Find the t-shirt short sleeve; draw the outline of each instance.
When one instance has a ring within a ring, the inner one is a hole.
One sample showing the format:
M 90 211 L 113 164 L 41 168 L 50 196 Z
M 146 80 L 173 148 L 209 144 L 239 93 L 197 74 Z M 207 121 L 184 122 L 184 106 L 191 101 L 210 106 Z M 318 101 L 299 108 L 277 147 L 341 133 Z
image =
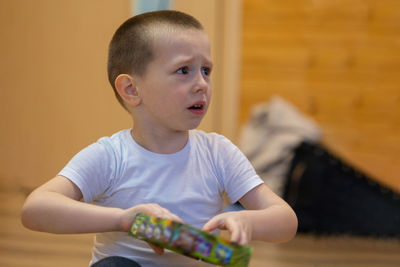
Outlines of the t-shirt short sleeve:
M 81 191 L 83 195 L 84 201 L 90 203 L 100 196 L 105 194 L 107 189 L 112 181 L 115 173 L 115 162 L 112 149 L 106 138 L 102 138 L 97 142 L 92 144 L 85 148 L 75 155 L 61 171 L 59 175 L 66 177 L 74 183 Z
M 217 159 L 218 169 L 220 173 L 220 177 L 224 177 L 222 182 L 226 193 L 231 203 L 235 203 L 236 202 L 252 189 L 261 184 L 263 184 L 262 180 L 256 172 L 251 164 L 244 154 L 229 140 L 222 136 L 218 135 L 218 143 L 214 146 L 217 154 Z

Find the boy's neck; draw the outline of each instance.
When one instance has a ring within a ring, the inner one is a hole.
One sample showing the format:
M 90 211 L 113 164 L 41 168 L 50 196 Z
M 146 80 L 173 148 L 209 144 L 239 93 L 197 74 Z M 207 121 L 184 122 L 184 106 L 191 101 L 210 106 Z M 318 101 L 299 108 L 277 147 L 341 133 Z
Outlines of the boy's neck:
M 163 132 L 158 132 L 154 131 L 150 133 L 140 131 L 140 130 L 134 127 L 131 133 L 132 137 L 135 141 L 137 143 L 146 149 L 152 152 L 162 154 L 170 154 L 178 152 L 184 148 L 188 141 L 189 131 L 175 132 L 171 132 L 167 133 Z

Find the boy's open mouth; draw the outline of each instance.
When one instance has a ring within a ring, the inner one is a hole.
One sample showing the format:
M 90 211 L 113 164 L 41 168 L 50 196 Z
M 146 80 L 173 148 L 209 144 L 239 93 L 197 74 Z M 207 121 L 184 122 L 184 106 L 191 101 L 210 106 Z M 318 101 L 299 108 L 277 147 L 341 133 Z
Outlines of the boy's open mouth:
M 192 113 L 196 115 L 202 115 L 204 113 L 205 109 L 205 103 L 197 103 L 193 105 L 189 107 L 188 106 L 188 110 Z
M 203 109 L 203 105 L 201 104 L 196 104 L 192 106 L 187 109 L 196 110 L 202 110 Z

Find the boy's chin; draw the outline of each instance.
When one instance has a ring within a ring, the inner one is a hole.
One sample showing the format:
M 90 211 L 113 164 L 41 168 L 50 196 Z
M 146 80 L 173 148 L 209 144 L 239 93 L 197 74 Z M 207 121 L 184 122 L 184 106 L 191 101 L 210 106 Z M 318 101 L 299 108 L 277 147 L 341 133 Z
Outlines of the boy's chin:
M 172 126 L 171 129 L 175 129 L 175 131 L 180 132 L 185 132 L 191 130 L 193 130 L 199 127 L 202 121 L 202 118 L 196 118 L 198 119 L 193 119 L 185 121 L 181 121 L 181 123 L 175 125 L 175 127 Z
M 200 123 L 195 124 L 189 125 L 185 127 L 182 127 L 180 131 L 185 132 L 192 130 L 193 130 L 199 127 Z
M 192 130 L 198 128 L 200 125 L 202 120 L 197 121 L 199 122 L 194 123 L 190 126 L 188 130 Z

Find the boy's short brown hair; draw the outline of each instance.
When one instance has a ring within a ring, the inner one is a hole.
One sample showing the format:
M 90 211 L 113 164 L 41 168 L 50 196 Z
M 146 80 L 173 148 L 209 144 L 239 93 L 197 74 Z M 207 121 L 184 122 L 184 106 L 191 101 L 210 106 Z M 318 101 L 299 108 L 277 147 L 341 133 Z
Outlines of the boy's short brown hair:
M 109 45 L 108 60 L 108 77 L 118 101 L 124 106 L 123 102 L 116 89 L 114 83 L 119 74 L 131 74 L 142 75 L 145 73 L 147 65 L 153 60 L 154 55 L 151 42 L 155 27 L 163 25 L 175 27 L 203 30 L 203 27 L 199 21 L 193 17 L 182 12 L 170 10 L 164 10 L 160 11 L 150 12 L 134 16 L 123 23 L 116 31 Z

